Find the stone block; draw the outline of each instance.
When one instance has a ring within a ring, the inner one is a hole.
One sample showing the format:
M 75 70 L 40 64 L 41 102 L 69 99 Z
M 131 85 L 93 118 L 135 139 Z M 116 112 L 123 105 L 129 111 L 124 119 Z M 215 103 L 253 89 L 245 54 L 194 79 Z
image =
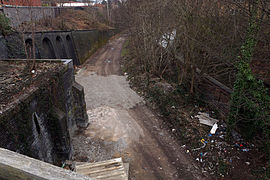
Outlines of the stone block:
M 86 128 L 88 126 L 89 122 L 88 123 L 88 118 L 86 110 L 86 105 L 84 95 L 84 90 L 82 86 L 76 82 L 74 82 L 72 87 L 73 97 L 74 116 L 75 116 L 77 127 L 82 128 Z

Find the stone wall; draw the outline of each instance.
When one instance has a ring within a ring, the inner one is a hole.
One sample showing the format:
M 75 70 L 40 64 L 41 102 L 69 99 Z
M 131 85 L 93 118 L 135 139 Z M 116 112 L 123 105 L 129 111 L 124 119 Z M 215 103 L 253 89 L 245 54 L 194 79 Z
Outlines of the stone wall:
M 47 31 L 45 32 L 37 32 L 36 31 L 35 36 L 36 58 L 41 59 L 73 59 L 73 63 L 76 65 L 80 64 L 79 63 L 75 49 L 73 41 L 73 37 L 71 31 Z M 33 40 L 32 33 L 25 33 L 25 43 L 30 42 L 31 46 Z
M 22 59 L 26 58 L 25 53 L 25 51 L 22 39 L 23 39 L 21 35 L 18 33 L 13 33 L 13 34 L 6 36 L 5 37 L 5 44 L 7 52 L 7 58 L 10 59 L 14 59 L 19 58 L 17 59 Z M 6 58 L 1 58 L 4 59 Z
M 0 35 L 0 59 L 4 59 L 8 58 L 8 53 L 6 43 L 6 41 L 4 37 Z
M 73 64 L 71 60 L 67 60 L 63 61 L 59 60 L 55 60 L 50 63 L 62 63 L 61 69 L 59 72 L 50 74 L 49 78 L 41 80 L 39 85 L 34 85 L 29 89 L 24 90 L 16 100 L 6 105 L 5 109 L 0 111 L 0 147 L 14 151 L 49 163 L 58 164 L 65 160 L 70 158 L 72 152 L 70 139 L 70 135 L 79 127 L 86 127 L 88 124 L 88 119 L 85 105 L 83 88 L 81 87 L 75 82 Z M 37 62 L 43 62 L 41 60 Z
M 77 56 L 78 59 L 80 64 L 83 64 L 87 59 L 92 54 L 100 47 L 107 42 L 108 39 L 116 33 L 116 30 L 112 29 L 111 30 L 107 30 L 103 31 L 95 30 L 75 31 L 72 31 L 72 35 L 74 42 L 74 44 Z
M 36 32 L 33 40 L 32 33 L 24 33 L 24 42 L 27 48 L 27 52 L 33 51 L 33 41 L 35 41 L 35 57 L 38 59 L 73 59 L 74 65 L 79 65 L 85 62 L 85 61 L 96 49 L 105 44 L 108 39 L 116 33 L 116 30 L 112 29 L 112 30 L 103 31 L 95 30 L 66 31 L 56 31 Z M 0 36 L 0 51 L 3 55 L 0 55 L 0 59 L 11 58 L 11 59 L 22 58 L 27 58 L 24 47 L 22 34 L 14 33 L 4 38 Z M 33 58 L 32 56 L 28 56 L 29 59 Z

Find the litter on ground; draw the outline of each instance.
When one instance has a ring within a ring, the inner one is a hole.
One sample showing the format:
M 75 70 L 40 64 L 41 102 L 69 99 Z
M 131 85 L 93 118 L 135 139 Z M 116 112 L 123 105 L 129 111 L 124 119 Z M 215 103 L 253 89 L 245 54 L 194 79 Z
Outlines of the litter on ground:
M 199 112 L 198 115 L 194 116 L 199 119 L 200 123 L 205 125 L 212 126 L 218 122 L 219 122 L 218 120 L 210 117 L 208 113 L 205 113 Z

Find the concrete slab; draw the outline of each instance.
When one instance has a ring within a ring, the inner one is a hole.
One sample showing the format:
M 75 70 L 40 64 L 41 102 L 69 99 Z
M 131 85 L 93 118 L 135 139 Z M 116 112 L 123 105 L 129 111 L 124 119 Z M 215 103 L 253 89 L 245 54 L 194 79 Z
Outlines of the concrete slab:
M 34 180 L 92 180 L 90 179 L 92 178 L 77 174 L 74 172 L 43 162 L 23 155 L 4 149 L 0 148 L 0 179 L 11 180 L 31 179 Z

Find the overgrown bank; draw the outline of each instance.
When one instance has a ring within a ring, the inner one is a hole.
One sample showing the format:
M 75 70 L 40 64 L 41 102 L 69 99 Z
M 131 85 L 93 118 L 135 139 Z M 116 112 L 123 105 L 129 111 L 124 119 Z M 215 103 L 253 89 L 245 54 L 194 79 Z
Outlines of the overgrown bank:
M 170 81 L 156 77 L 153 75 L 143 73 L 132 58 L 126 44 L 126 48 L 123 49 L 122 55 L 124 55 L 122 63 L 123 67 L 123 71 L 127 73 L 132 88 L 145 98 L 148 105 L 154 109 L 160 115 L 164 121 L 170 128 L 172 132 L 179 140 L 186 152 L 192 156 L 202 167 L 202 172 L 207 172 L 213 175 L 213 177 L 218 179 L 224 177 L 228 179 L 241 179 L 243 176 L 251 179 L 258 178 L 262 178 L 266 177 L 267 169 L 267 162 L 266 158 L 258 159 L 255 157 L 264 157 L 264 153 L 250 141 L 248 141 L 235 131 L 233 131 L 234 135 L 232 140 L 226 142 L 225 138 L 227 134 L 226 129 L 226 125 L 219 113 L 200 100 L 199 96 L 194 96 L 189 93 L 189 87 L 184 85 L 179 85 Z M 198 119 L 194 117 L 200 112 L 207 112 L 212 118 L 216 118 L 220 120 L 219 127 L 215 135 L 209 135 L 210 133 L 211 127 L 200 124 Z M 203 142 L 207 142 L 206 146 L 200 149 L 203 145 Z M 240 171 L 244 167 L 249 171 Z
M 71 10 L 66 10 L 61 13 L 61 15 L 55 18 L 46 18 L 39 20 L 35 22 L 35 31 L 42 31 L 63 30 L 93 30 L 91 29 L 106 30 L 111 29 L 111 27 L 109 26 L 107 21 L 103 15 L 98 11 L 97 11 L 90 9 L 81 10 L 77 10 L 69 9 Z M 26 31 L 31 31 L 32 26 L 30 25 L 34 22 L 28 22 L 30 23 L 25 23 L 21 25 L 21 28 L 25 30 Z
M 198 147 L 206 139 L 214 142 L 207 145 L 217 150 L 219 162 L 214 161 L 209 166 L 211 170 L 221 166 L 224 175 L 233 176 L 238 163 L 242 162 L 248 168 L 250 173 L 258 167 L 264 167 L 259 178 L 269 176 L 269 165 L 267 161 L 269 153 L 269 125 L 270 121 L 269 92 L 267 85 L 269 77 L 269 48 L 269 17 L 265 14 L 269 4 L 264 0 L 235 2 L 236 1 L 203 2 L 195 1 L 165 1 L 159 2 L 142 0 L 138 2 L 127 1 L 126 7 L 128 11 L 129 23 L 129 51 L 125 69 L 132 77 L 131 81 L 135 87 L 139 88 L 155 105 L 162 113 L 166 121 L 171 124 L 173 128 L 181 132 L 178 136 L 193 142 L 187 137 L 195 135 Z M 207 136 L 209 129 L 204 133 L 199 131 L 197 118 L 190 118 L 200 111 L 205 111 L 212 116 L 211 111 L 217 109 L 224 116 L 216 116 L 220 120 L 218 133 L 223 133 L 215 136 L 214 140 Z M 203 167 L 207 166 L 202 158 L 211 158 L 216 156 L 208 152 L 197 153 L 199 160 Z M 205 102 L 211 101 L 211 108 L 206 105 L 200 110 L 201 99 Z M 260 67 L 254 68 L 254 64 L 264 64 Z M 232 137 L 231 139 L 221 140 L 227 137 Z M 237 172 L 242 175 L 247 172 Z M 220 172 L 216 169 L 215 173 Z

